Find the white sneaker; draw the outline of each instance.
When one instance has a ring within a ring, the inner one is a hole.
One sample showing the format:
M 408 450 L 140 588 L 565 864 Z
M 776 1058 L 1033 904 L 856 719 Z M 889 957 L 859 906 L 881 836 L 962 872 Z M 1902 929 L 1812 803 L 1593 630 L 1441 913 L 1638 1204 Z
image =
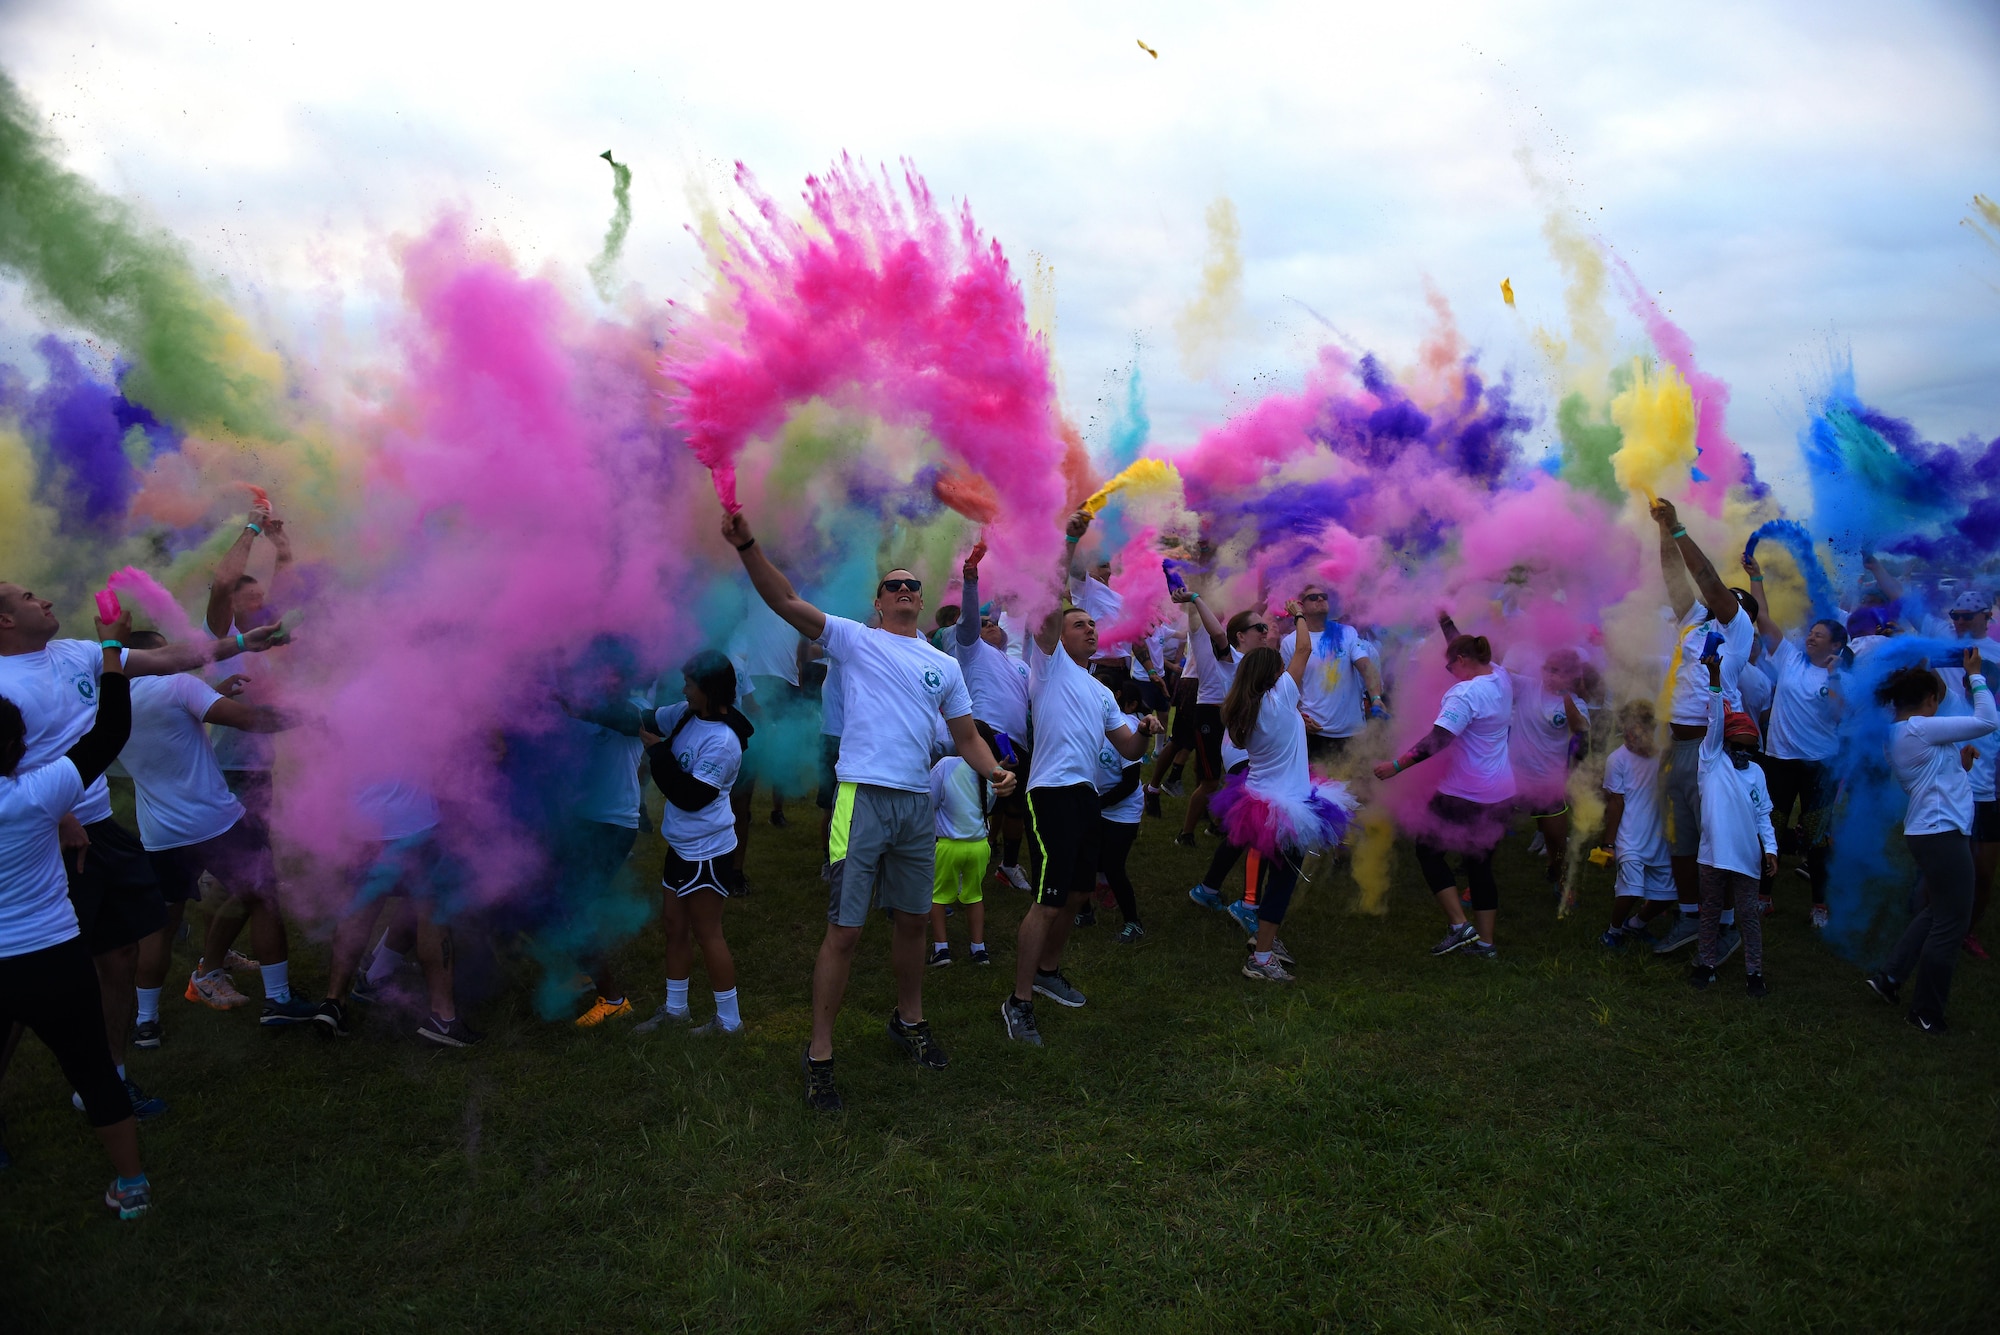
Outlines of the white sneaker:
M 1000 874 L 1014 889 L 1024 892 L 1029 891 L 1031 887 L 1022 868 L 1017 865 L 1007 865 L 1000 868 Z
M 1253 980 L 1284 983 L 1295 981 L 1294 975 L 1288 972 L 1274 953 L 1269 963 L 1259 964 L 1254 954 L 1247 957 L 1241 971 L 1243 976 Z

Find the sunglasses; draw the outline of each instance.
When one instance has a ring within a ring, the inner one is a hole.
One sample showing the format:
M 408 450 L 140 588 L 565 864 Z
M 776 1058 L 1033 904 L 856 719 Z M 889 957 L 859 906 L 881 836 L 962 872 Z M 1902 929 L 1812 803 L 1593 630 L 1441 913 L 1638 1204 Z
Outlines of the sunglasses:
M 982 628 L 991 628 L 998 624 L 993 618 L 982 618 L 981 623 Z
M 1328 596 L 1324 593 L 1308 593 L 1302 596 L 1301 601 L 1306 602 L 1317 601 L 1324 602 L 1328 600 Z
M 892 578 L 881 581 L 877 592 L 895 592 L 900 591 L 919 592 L 922 586 L 920 580 L 915 578 Z
M 1265 623 L 1251 623 L 1244 630 L 1268 634 L 1270 627 Z

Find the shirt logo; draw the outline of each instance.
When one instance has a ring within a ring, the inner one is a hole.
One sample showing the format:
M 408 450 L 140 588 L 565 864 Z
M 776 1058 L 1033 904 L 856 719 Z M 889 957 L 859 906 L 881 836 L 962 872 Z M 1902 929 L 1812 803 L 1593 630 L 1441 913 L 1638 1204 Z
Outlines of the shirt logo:
M 1118 759 L 1110 749 L 1100 749 L 1099 760 L 1101 766 L 1107 769 L 1119 768 Z
M 922 680 L 926 689 L 933 693 L 940 691 L 942 684 L 942 676 L 935 668 L 926 668 L 922 675 Z
M 1566 713 L 1560 710 L 1550 715 L 1550 723 L 1553 728 L 1562 729 L 1566 729 L 1567 725 Z
M 96 688 L 95 683 L 92 678 L 87 675 L 79 675 L 75 680 L 75 685 L 80 697 L 87 702 L 94 700 Z

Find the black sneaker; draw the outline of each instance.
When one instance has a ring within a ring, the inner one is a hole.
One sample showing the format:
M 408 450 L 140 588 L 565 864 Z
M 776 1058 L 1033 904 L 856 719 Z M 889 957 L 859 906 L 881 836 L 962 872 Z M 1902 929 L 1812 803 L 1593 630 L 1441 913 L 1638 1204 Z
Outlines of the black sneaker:
M 300 997 L 294 996 L 282 1002 L 267 999 L 263 1002 L 259 1020 L 260 1026 L 280 1027 L 315 1022 L 318 1017 L 318 1006 Z
M 1754 999 L 1761 999 L 1769 995 L 1769 990 L 1763 975 L 1759 973 L 1747 974 L 1746 981 L 1746 991 L 1749 998 Z
M 146 1095 L 135 1082 L 128 1078 L 121 1081 L 128 1098 L 134 1118 L 140 1122 L 150 1121 L 166 1112 L 169 1108 L 161 1099 Z
M 1899 984 L 1884 973 L 1879 971 L 1864 978 L 1864 985 L 1884 1003 L 1899 1004 Z
M 1192 832 L 1176 835 L 1172 842 L 1175 846 L 1189 848 L 1197 847 L 1196 837 Z
M 1689 968 L 1688 983 L 1698 990 L 1704 989 L 1714 982 L 1718 972 L 1714 967 L 1697 963 Z
M 444 1020 L 433 1014 L 417 1030 L 418 1036 L 439 1045 L 457 1048 L 471 1047 L 481 1041 L 483 1036 L 459 1018 Z
M 888 1025 L 889 1034 L 917 1064 L 932 1070 L 944 1070 L 949 1064 L 948 1056 L 933 1038 L 930 1026 L 926 1020 L 906 1025 L 901 1019 L 899 1010 L 893 1010 Z
M 339 1001 L 330 997 L 321 1001 L 316 1008 L 312 1017 L 313 1021 L 331 1035 L 344 1037 L 351 1034 L 346 1007 Z
M 1144 814 L 1150 817 L 1159 818 L 1163 816 L 1160 790 L 1149 788 L 1145 794 L 1143 805 Z
M 929 967 L 948 967 L 953 961 L 950 949 L 947 944 L 939 943 L 933 945 L 928 960 Z
M 136 1022 L 131 1032 L 131 1045 L 136 1048 L 149 1050 L 161 1048 L 163 1037 L 162 1023 L 156 1020 Z
M 1096 919 L 1094 905 L 1087 903 L 1073 918 L 1073 927 L 1087 927 L 1095 925 Z
M 1941 1035 L 1948 1032 L 1948 1025 L 1942 1016 L 1912 1010 L 1906 1017 L 1907 1023 L 1924 1034 Z
M 844 1104 L 834 1084 L 833 1075 L 833 1060 L 816 1061 L 810 1058 L 808 1048 L 801 1058 L 806 1080 L 806 1100 L 808 1107 L 817 1112 L 831 1113 L 844 1111 Z
M 1003 1001 L 1002 1012 L 1007 1037 L 1011 1040 L 1024 1042 L 1034 1046 L 1042 1046 L 1042 1041 L 1035 1019 L 1032 1001 L 1022 1001 L 1010 996 Z
M 990 953 L 985 947 L 979 946 L 972 949 L 969 956 L 970 963 L 981 966 L 989 965 L 993 962 Z

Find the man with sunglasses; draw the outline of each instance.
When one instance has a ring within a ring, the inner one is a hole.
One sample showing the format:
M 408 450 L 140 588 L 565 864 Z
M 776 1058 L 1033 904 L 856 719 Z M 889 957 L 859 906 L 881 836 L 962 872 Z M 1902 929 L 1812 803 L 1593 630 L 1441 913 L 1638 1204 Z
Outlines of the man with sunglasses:
M 1370 707 L 1383 703 L 1383 688 L 1372 647 L 1355 627 L 1332 620 L 1329 594 L 1323 586 L 1308 583 L 1300 595 L 1301 613 L 1293 630 L 1286 633 L 1277 648 L 1281 656 L 1290 660 L 1296 635 L 1304 633 L 1312 638 L 1301 707 L 1306 720 L 1308 760 L 1319 771 L 1337 761 L 1349 739 L 1361 731 Z
M 935 830 L 929 789 L 933 741 L 941 715 L 959 755 L 1003 797 L 1012 791 L 1016 778 L 999 765 L 974 726 L 970 697 L 958 661 L 929 644 L 918 625 L 923 607 L 921 582 L 907 569 L 889 570 L 879 582 L 874 603 L 881 629 L 827 614 L 803 599 L 760 548 L 741 512 L 726 516 L 721 527 L 762 599 L 800 634 L 823 645 L 826 655 L 842 672 L 844 697 L 853 707 L 845 712 L 829 848 L 829 924 L 814 970 L 812 1036 L 803 1058 L 809 1107 L 830 1113 L 844 1106 L 833 1082 L 832 1037 L 862 929 L 874 904 L 893 911 L 892 957 L 899 998 L 887 1024 L 890 1035 L 919 1065 L 940 1070 L 949 1062 L 922 1015 L 922 989 L 934 876 Z

